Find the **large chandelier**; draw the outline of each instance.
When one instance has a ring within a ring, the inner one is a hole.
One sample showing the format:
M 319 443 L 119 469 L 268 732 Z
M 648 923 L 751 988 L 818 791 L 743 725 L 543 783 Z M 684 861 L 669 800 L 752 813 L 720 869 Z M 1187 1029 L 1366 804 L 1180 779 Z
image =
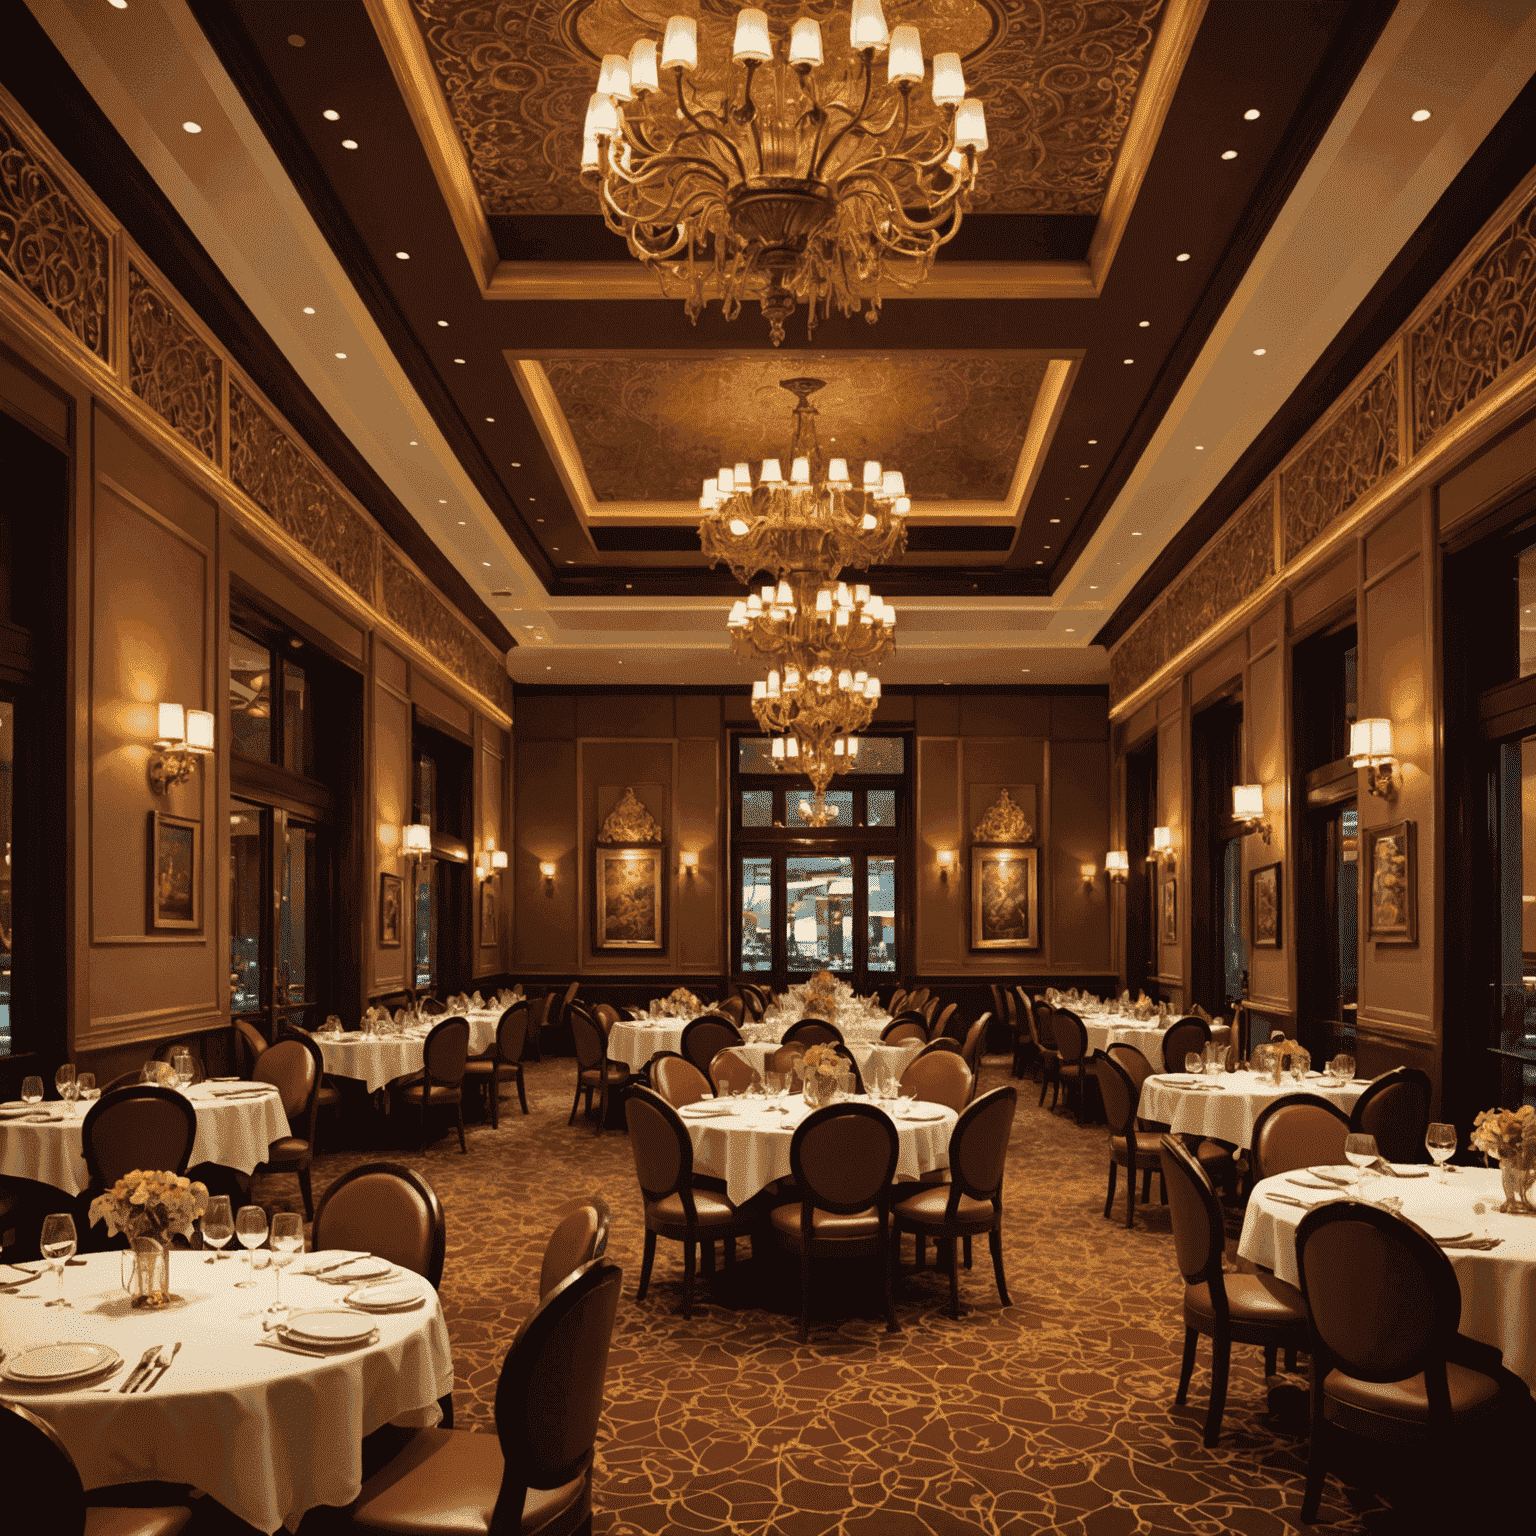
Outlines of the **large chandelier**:
M 803 673 L 791 664 L 782 675 L 776 668 L 754 683 L 752 709 L 760 728 L 775 734 L 771 751 L 775 766 L 805 774 L 815 791 L 813 804 L 801 803 L 800 814 L 810 826 L 825 826 L 837 817 L 836 807 L 827 803 L 824 793 L 834 777 L 857 766 L 860 733 L 868 727 L 880 698 L 880 679 L 844 669 L 835 674 L 831 666 L 823 663 Z
M 876 321 L 885 288 L 912 289 L 926 279 L 939 248 L 958 232 L 987 142 L 983 104 L 967 95 L 959 53 L 933 55 L 930 110 L 917 90 L 926 74 L 918 27 L 905 23 L 888 31 L 879 0 L 852 0 L 847 65 L 841 73 L 826 68 L 820 22 L 802 14 L 776 52 L 766 11 L 747 7 L 738 13 L 731 58 L 741 71 L 739 89 L 712 98 L 686 79 L 698 68 L 697 21 L 679 15 L 668 19 L 658 64 L 656 41 L 641 37 L 628 54 L 606 54 L 585 120 L 582 176 L 596 191 L 607 226 L 626 239 L 631 254 L 657 271 L 668 294 L 682 288 L 687 315 L 696 322 L 708 295 L 719 294 L 725 319 L 735 319 L 744 300 L 758 300 L 776 347 L 798 302 L 808 306 L 808 335 L 835 304 L 846 317 L 869 305 L 867 320 Z M 885 84 L 876 79 L 876 60 L 885 54 Z

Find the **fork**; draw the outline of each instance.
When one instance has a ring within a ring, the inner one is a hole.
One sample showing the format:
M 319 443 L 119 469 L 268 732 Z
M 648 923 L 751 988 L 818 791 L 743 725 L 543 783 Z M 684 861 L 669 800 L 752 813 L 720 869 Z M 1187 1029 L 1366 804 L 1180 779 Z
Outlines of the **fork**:
M 175 1341 L 168 1356 L 163 1346 L 160 1349 L 156 1368 L 147 1373 L 138 1390 L 146 1393 L 160 1382 L 182 1346 L 180 1341 Z

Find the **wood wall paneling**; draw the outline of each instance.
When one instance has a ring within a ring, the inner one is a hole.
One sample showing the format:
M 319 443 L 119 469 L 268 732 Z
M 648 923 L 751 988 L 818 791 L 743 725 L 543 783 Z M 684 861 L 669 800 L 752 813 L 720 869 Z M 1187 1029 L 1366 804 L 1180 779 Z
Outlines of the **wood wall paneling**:
M 370 932 L 364 952 L 371 957 L 369 993 L 375 996 L 397 991 L 408 985 L 410 902 L 410 862 L 401 849 L 401 828 L 412 820 L 412 723 L 409 699 L 386 681 L 389 658 L 399 661 L 387 648 L 376 645 L 372 719 L 372 753 L 376 834 L 373 845 L 376 850 L 367 910 L 370 915 Z M 400 947 L 390 948 L 379 945 L 380 875 L 387 873 L 402 877 L 405 931 Z
M 515 967 L 519 974 L 578 971 L 583 968 L 578 919 L 578 853 L 581 846 L 577 828 L 577 756 L 575 740 L 520 740 L 515 753 L 514 807 L 516 834 L 512 855 L 514 899 L 518 919 L 515 934 Z M 536 701 L 517 699 L 519 732 L 531 715 L 538 724 L 550 711 L 532 707 Z M 556 864 L 555 877 L 548 882 L 538 873 L 541 860 Z
M 1292 990 L 1296 900 L 1295 864 L 1290 858 L 1287 795 L 1289 752 L 1287 722 L 1286 654 L 1281 647 L 1272 647 L 1250 665 L 1244 697 L 1244 732 L 1250 781 L 1264 785 L 1265 811 L 1272 838 L 1268 845 L 1255 835 L 1243 839 L 1243 929 L 1250 980 L 1250 996 L 1256 1006 L 1294 1011 L 1295 999 Z M 1252 870 L 1278 862 L 1283 865 L 1281 947 L 1277 949 L 1253 947 L 1248 881 Z
M 701 737 L 680 740 L 677 745 L 676 834 L 669 849 L 668 879 L 676 883 L 674 904 L 677 968 L 685 972 L 724 973 L 730 965 L 724 916 L 726 870 L 719 847 L 720 805 L 725 786 L 723 763 L 718 734 L 712 740 Z M 685 877 L 679 867 L 682 852 L 698 854 L 698 871 Z M 681 718 L 684 695 L 677 698 Z
M 1052 910 L 1050 962 L 1057 969 L 1109 970 L 1113 963 L 1110 940 L 1110 885 L 1104 870 L 1104 855 L 1109 846 L 1110 763 L 1104 744 L 1053 740 L 1050 744 L 1050 844 L 1047 852 L 1050 863 Z M 1091 884 L 1082 880 L 1081 865 L 1093 863 L 1097 871 Z
M 917 742 L 915 927 L 914 944 L 916 968 L 919 972 L 952 971 L 969 958 L 964 936 L 969 924 L 969 871 L 963 856 L 969 830 L 961 822 L 960 740 L 953 736 L 930 737 L 919 735 Z M 956 856 L 947 878 L 942 875 L 936 857 L 941 850 L 952 850 Z M 917 697 L 920 730 L 925 703 L 956 703 L 952 699 Z M 948 711 L 958 721 L 958 707 Z
M 1177 863 L 1171 877 L 1177 881 L 1177 941 L 1165 944 L 1161 918 L 1165 867 L 1159 867 L 1154 898 L 1154 920 L 1157 924 L 1158 973 L 1176 1006 L 1182 1006 L 1181 986 L 1186 973 L 1184 958 L 1187 945 L 1188 895 L 1186 867 L 1191 851 L 1187 846 L 1186 783 L 1186 744 L 1187 718 L 1179 706 L 1181 688 L 1167 691 L 1159 701 L 1158 766 L 1157 785 L 1158 825 L 1170 827 Z

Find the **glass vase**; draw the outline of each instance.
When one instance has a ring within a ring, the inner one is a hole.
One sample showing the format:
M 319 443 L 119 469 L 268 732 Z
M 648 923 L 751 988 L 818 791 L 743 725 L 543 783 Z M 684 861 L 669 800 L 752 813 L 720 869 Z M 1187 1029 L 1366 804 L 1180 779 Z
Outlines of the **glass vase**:
M 825 1077 L 813 1070 L 804 1078 L 802 1094 L 805 1104 L 813 1109 L 832 1102 L 836 1092 L 837 1084 L 835 1077 Z
M 1501 1182 L 1505 1199 L 1501 1207 L 1503 1213 L 1517 1215 L 1536 1215 L 1536 1206 L 1531 1203 L 1531 1189 L 1536 1180 L 1536 1149 L 1522 1148 L 1506 1155 L 1500 1161 Z
M 154 1308 L 164 1306 L 179 1299 L 171 1294 L 169 1278 L 169 1248 L 167 1244 L 151 1237 L 139 1237 L 132 1240 L 128 1290 L 132 1306 L 136 1308 Z

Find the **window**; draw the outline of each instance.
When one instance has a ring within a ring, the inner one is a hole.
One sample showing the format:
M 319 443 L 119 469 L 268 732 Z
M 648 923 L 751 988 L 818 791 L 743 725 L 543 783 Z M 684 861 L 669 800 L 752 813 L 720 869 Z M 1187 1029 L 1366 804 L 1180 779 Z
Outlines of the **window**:
M 272 753 L 271 690 L 271 653 L 265 645 L 236 629 L 231 629 L 229 637 L 229 692 L 231 749 L 240 755 L 261 761 L 270 761 Z

